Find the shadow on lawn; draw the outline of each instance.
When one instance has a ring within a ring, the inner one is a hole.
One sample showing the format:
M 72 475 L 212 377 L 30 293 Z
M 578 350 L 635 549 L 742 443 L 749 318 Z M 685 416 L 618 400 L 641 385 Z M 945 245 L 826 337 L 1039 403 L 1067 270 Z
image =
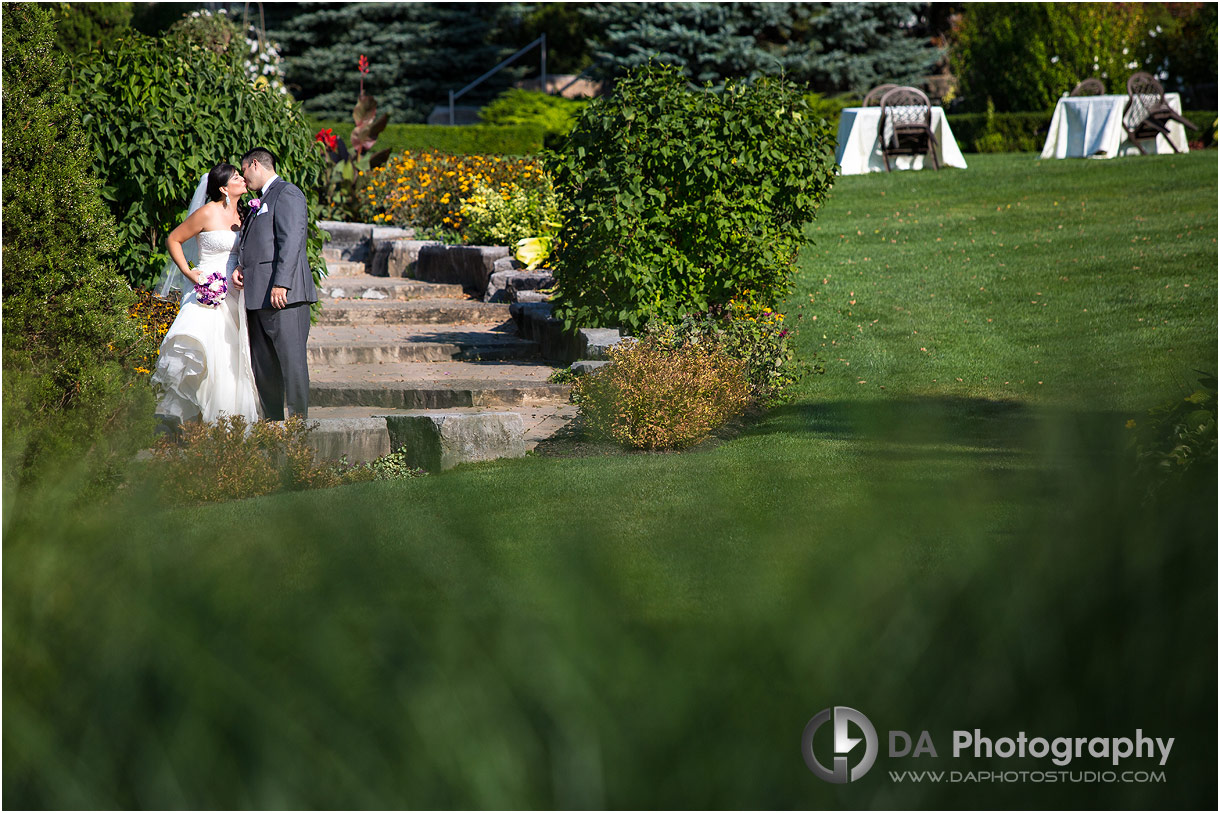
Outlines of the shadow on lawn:
M 874 440 L 899 445 L 924 446 L 938 444 L 1010 451 L 1024 450 L 1032 439 L 1074 438 L 1072 445 L 1081 445 L 1085 448 L 1112 448 L 1131 415 L 1112 411 L 1084 411 L 1031 406 L 1023 402 L 943 396 L 939 397 L 901 397 L 884 400 L 850 401 L 844 400 L 791 404 L 778 407 L 766 414 L 761 421 L 748 427 L 745 434 L 753 436 L 810 434 L 827 439 L 850 440 Z

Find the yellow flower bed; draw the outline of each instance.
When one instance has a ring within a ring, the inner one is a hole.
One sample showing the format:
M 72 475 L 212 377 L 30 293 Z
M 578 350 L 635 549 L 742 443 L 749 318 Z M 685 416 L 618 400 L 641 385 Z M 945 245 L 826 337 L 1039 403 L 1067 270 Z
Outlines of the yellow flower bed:
M 545 185 L 546 177 L 540 162 L 531 158 L 512 158 L 494 155 L 453 155 L 435 151 L 422 152 L 406 151 L 391 158 L 386 164 L 370 171 L 366 188 L 367 201 L 373 212 L 373 222 L 427 228 L 445 228 L 461 233 L 463 228 L 462 203 L 481 184 L 500 190 L 507 200 L 511 187 L 533 188 Z
M 138 301 L 129 309 L 129 317 L 138 321 L 142 330 L 153 342 L 153 350 L 151 355 L 147 355 L 136 361 L 134 368 L 137 373 L 151 374 L 155 366 L 159 352 L 159 347 L 179 311 L 179 302 L 162 298 L 150 292 L 140 290 Z

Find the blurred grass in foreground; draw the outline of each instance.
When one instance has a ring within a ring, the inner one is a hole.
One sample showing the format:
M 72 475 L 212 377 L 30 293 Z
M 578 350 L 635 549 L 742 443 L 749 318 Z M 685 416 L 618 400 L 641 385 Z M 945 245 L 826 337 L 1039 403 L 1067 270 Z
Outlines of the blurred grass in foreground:
M 4 577 L 4 803 L 6 807 L 412 808 L 651 807 L 1214 807 L 1216 790 L 1216 511 L 1214 475 L 1146 507 L 1136 497 L 1116 415 L 1039 411 L 1013 404 L 912 399 L 892 404 L 829 403 L 780 409 L 744 437 L 701 453 L 493 463 L 414 481 L 370 484 L 166 513 L 133 492 L 83 518 L 71 518 L 37 495 L 6 495 Z M 979 727 L 992 736 L 1134 736 L 1134 729 L 1176 739 L 1165 785 L 893 785 L 887 769 L 1048 767 L 1033 761 L 962 760 L 951 766 L 885 757 L 884 730 L 929 730 L 946 756 L 953 729 Z M 813 713 L 833 703 L 854 706 L 870 716 L 884 741 L 877 765 L 864 780 L 841 788 L 824 784 L 807 771 L 798 752 L 801 730 Z
M 4 495 L 4 805 L 8 807 L 385 808 L 938 808 L 1211 808 L 1216 807 L 1216 478 L 1212 470 L 1144 505 L 1122 426 L 1148 406 L 1188 394 L 1192 368 L 1216 370 L 1216 153 L 1208 153 L 1108 162 L 1038 162 L 1031 156 L 971 156 L 971 170 L 839 179 L 792 301 L 806 306 L 799 340 L 828 363 L 798 403 L 775 410 L 741 437 L 693 454 L 501 461 L 416 480 L 349 487 L 172 511 L 135 490 L 82 514 L 76 488 Z M 894 785 L 889 770 L 1047 768 L 1046 760 L 949 760 L 952 730 L 978 728 L 990 736 L 1174 736 L 1165 785 Z M 806 770 L 798 745 L 811 715 L 832 704 L 857 707 L 883 732 L 930 730 L 943 763 L 885 757 L 859 783 L 830 787 Z

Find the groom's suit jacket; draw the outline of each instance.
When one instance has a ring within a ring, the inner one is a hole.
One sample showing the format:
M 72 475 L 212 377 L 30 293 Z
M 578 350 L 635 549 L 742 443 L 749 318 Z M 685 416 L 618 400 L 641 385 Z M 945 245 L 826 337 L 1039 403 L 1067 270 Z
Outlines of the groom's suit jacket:
M 299 188 L 278 177 L 262 197 L 259 211 L 248 216 L 239 241 L 238 264 L 242 267 L 247 310 L 271 309 L 270 290 L 274 286 L 287 288 L 287 304 L 317 301 L 318 297 L 309 266 L 306 244 L 307 238 L 308 210 L 305 196 Z

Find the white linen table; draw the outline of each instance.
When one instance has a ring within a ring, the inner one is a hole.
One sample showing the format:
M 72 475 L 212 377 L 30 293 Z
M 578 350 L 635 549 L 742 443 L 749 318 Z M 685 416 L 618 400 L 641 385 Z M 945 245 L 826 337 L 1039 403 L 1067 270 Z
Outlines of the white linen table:
M 1123 126 L 1123 109 L 1128 99 L 1126 95 L 1063 97 L 1057 102 L 1041 158 L 1110 158 L 1140 153 L 1136 143 L 1130 140 Z M 1188 151 L 1185 127 L 1178 122 L 1169 122 L 1168 127 L 1172 141 L 1183 154 Z M 1144 149 L 1154 154 L 1174 152 L 1170 142 L 1164 135 L 1143 142 Z M 1165 100 L 1175 112 L 1181 113 L 1180 95 L 1176 93 L 1165 93 Z
M 885 167 L 878 135 L 881 108 L 877 106 L 846 108 L 841 111 L 836 159 L 840 166 L 840 175 L 864 174 L 871 172 L 885 172 Z M 936 155 L 940 166 L 967 167 L 941 107 L 933 106 L 931 110 L 931 127 L 939 145 Z M 890 158 L 891 167 L 898 169 L 920 169 L 925 166 L 926 155 L 911 156 L 894 156 Z

